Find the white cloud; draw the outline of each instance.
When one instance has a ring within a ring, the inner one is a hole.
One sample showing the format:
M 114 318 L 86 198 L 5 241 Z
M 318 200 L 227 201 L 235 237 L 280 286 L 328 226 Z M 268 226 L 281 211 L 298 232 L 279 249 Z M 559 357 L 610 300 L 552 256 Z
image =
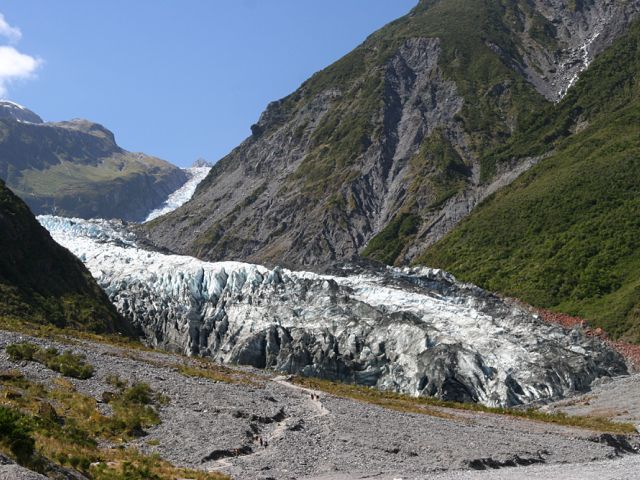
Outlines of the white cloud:
M 12 46 L 0 45 L 0 98 L 6 97 L 7 89 L 9 84 L 17 80 L 21 80 L 30 78 L 34 76 L 35 72 L 42 63 L 40 59 L 22 53 Z M 10 44 L 16 44 L 22 37 L 22 33 L 19 28 L 9 25 L 5 19 L 3 14 L 0 12 L 0 37 L 5 37 Z
M 33 76 L 35 72 L 41 63 L 41 60 L 19 52 L 14 47 L 6 46 L 0 46 L 0 97 L 4 97 L 7 92 L 7 85 L 16 80 L 28 79 Z
M 0 36 L 7 38 L 10 43 L 14 44 L 18 42 L 22 37 L 22 32 L 18 27 L 14 27 L 8 24 L 4 17 L 5 16 L 0 12 Z

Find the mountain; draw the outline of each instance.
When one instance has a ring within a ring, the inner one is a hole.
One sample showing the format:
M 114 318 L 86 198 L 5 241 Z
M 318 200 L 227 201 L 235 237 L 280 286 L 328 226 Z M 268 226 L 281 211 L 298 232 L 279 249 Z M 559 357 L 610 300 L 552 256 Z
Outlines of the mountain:
M 31 123 L 40 124 L 44 123 L 42 119 L 37 114 L 18 104 L 7 100 L 0 100 L 0 119 L 7 119 Z
M 522 152 L 501 162 L 492 161 L 506 142 L 563 98 L 589 63 L 623 34 L 640 9 L 640 0 L 613 2 L 606 0 L 442 0 L 421 2 L 408 14 L 371 35 L 363 44 L 328 68 L 315 74 L 291 95 L 270 105 L 251 129 L 253 135 L 215 165 L 190 202 L 176 211 L 146 225 L 144 232 L 155 245 L 210 260 L 231 259 L 314 269 L 361 255 L 387 263 L 404 264 L 414 261 L 426 248 L 442 238 L 490 194 L 509 183 L 544 158 L 545 152 Z
M 0 276 L 0 319 L 17 319 L 35 323 L 50 324 L 100 332 L 115 332 L 128 333 L 130 329 L 114 308 L 81 261 L 54 241 L 49 234 L 36 220 L 25 203 L 13 194 L 0 179 Z
M 579 329 L 569 331 L 541 320 L 525 308 L 503 300 L 475 286 L 458 282 L 446 272 L 426 268 L 362 270 L 356 267 L 338 269 L 331 276 L 237 262 L 208 263 L 193 258 L 143 250 L 122 223 L 43 216 L 39 219 L 55 238 L 82 259 L 124 317 L 144 333 L 148 343 L 164 349 L 211 358 L 217 362 L 244 365 L 371 386 L 411 394 L 497 406 L 519 405 L 562 397 L 586 389 L 598 379 L 627 373 L 623 358 L 600 340 L 588 337 Z
M 528 129 L 513 137 L 495 161 L 529 152 L 545 156 L 545 160 L 510 185 L 490 197 L 461 225 L 420 257 L 420 263 L 446 268 L 461 278 L 541 306 L 585 317 L 595 325 L 603 327 L 614 336 L 640 343 L 640 22 L 636 22 L 628 33 L 598 58 L 561 102 L 539 115 Z
M 148 212 L 160 206 L 169 194 L 181 186 L 188 178 L 184 171 L 162 160 L 142 154 L 129 152 L 117 146 L 113 133 L 97 123 L 79 119 L 65 122 L 45 123 L 34 113 L 12 102 L 2 101 L 0 105 L 0 176 L 12 190 L 26 202 L 35 214 L 51 213 L 84 218 L 120 218 L 136 221 L 143 220 Z

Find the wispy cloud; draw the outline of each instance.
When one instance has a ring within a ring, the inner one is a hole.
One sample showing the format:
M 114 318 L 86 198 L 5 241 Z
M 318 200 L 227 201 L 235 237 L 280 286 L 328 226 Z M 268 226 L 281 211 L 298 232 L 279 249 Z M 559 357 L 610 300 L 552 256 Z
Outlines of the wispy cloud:
M 0 97 L 4 97 L 7 93 L 7 86 L 13 81 L 23 79 L 27 79 L 33 76 L 41 62 L 40 60 L 29 55 L 21 53 L 11 46 L 0 46 Z
M 9 25 L 2 13 L 0 13 L 0 35 L 6 38 L 10 43 L 14 44 L 20 41 L 22 37 L 22 33 L 20 29 L 16 27 Z
M 11 25 L 6 21 L 4 15 L 0 12 L 0 37 L 4 37 L 10 45 L 0 45 L 0 97 L 6 97 L 8 86 L 14 81 L 32 78 L 38 68 L 42 63 L 41 59 L 19 52 L 14 46 L 22 37 L 22 33 L 19 28 Z

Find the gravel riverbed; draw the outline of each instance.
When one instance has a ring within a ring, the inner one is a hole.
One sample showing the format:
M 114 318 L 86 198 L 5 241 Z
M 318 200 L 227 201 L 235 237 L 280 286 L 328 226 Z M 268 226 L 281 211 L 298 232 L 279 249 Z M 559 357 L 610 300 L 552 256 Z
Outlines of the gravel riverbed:
M 59 375 L 36 363 L 14 363 L 4 352 L 5 345 L 26 340 L 84 354 L 96 370 L 91 380 L 72 380 L 79 391 L 100 400 L 103 392 L 111 388 L 106 381 L 107 375 L 116 374 L 125 379 L 145 382 L 168 397 L 169 403 L 159 409 L 162 423 L 132 444 L 147 452 L 156 452 L 176 465 L 226 472 L 236 479 L 306 479 L 329 480 L 371 478 L 436 479 L 587 478 L 635 478 L 624 472 L 638 472 L 638 457 L 633 455 L 619 456 L 617 449 L 603 442 L 596 432 L 494 415 L 446 409 L 447 418 L 399 412 L 298 387 L 277 376 L 258 370 L 240 370 L 252 382 L 234 384 L 183 375 L 177 370 L 179 364 L 201 365 L 194 360 L 163 353 L 129 349 L 85 341 L 75 341 L 71 346 L 0 330 L 0 369 L 19 369 L 30 379 L 49 384 Z M 620 380 L 634 387 L 634 377 Z M 583 471 L 591 476 L 569 477 Z M 618 477 L 605 476 L 619 469 Z M 637 444 L 639 438 L 631 436 L 630 441 Z M 478 470 L 504 467 L 488 472 Z

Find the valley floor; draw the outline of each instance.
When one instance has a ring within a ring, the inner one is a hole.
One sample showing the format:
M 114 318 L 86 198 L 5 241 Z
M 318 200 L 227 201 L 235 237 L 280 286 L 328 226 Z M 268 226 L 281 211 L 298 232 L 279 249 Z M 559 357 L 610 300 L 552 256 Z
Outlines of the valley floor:
M 50 384 L 60 375 L 35 362 L 12 362 L 3 349 L 9 344 L 27 340 L 84 354 L 96 370 L 89 380 L 72 380 L 79 392 L 100 399 L 109 388 L 106 376 L 116 374 L 125 380 L 146 382 L 170 400 L 160 410 L 161 424 L 148 430 L 148 434 L 132 443 L 144 452 L 155 452 L 176 465 L 224 472 L 236 479 L 273 479 L 340 480 L 370 478 L 377 479 L 503 479 L 530 478 L 631 479 L 640 467 L 640 455 L 620 455 L 615 448 L 606 444 L 598 433 L 586 430 L 489 414 L 438 408 L 435 416 L 394 411 L 293 385 L 284 377 L 256 370 L 215 368 L 206 362 L 174 355 L 77 340 L 68 345 L 0 330 L 0 370 L 18 369 L 30 380 Z M 473 469 L 510 464 L 528 465 L 481 472 Z M 619 381 L 631 389 L 638 385 L 638 377 L 626 377 Z M 633 421 L 640 423 L 639 411 L 629 413 Z M 611 391 L 613 383 L 603 387 L 602 392 Z M 636 436 L 629 440 L 637 444 L 640 439 Z M 0 479 L 5 467 L 0 466 Z

